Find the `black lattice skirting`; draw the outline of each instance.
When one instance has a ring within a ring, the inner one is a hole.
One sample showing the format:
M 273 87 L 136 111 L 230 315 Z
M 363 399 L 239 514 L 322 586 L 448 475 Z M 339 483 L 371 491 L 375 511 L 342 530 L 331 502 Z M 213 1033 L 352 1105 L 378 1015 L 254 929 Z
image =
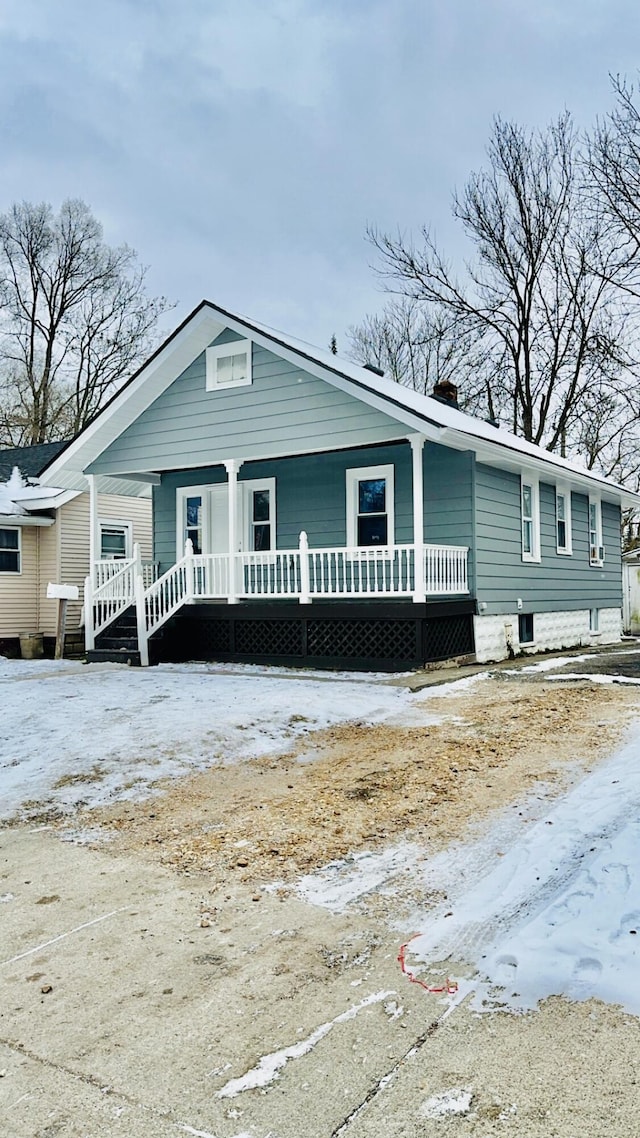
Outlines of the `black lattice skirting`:
M 192 659 L 265 663 L 361 670 L 401 670 L 441 660 L 471 655 L 474 651 L 473 624 L 475 602 L 467 600 L 427 605 L 358 603 L 330 604 L 302 606 L 292 604 L 198 605 L 185 607 L 174 620 L 153 653 L 155 659 L 172 660 Z

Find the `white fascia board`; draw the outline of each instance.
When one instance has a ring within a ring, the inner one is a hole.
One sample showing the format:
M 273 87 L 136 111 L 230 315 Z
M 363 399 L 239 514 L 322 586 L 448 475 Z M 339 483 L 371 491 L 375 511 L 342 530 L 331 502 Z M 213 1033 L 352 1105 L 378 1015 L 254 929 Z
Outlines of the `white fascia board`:
M 23 514 L 17 515 L 12 515 L 0 514 L 0 528 L 11 527 L 47 527 L 55 524 L 55 519 L 43 516 Z
M 165 345 L 113 399 L 96 418 L 51 464 L 40 477 L 41 484 L 80 490 L 86 490 L 86 481 L 83 472 L 114 440 L 151 405 L 154 401 L 204 350 L 224 329 L 227 321 L 221 321 L 210 307 L 202 306 L 185 322 L 180 330 Z
M 81 491 L 77 490 L 60 490 L 54 495 L 44 495 L 40 497 L 21 498 L 18 494 L 15 499 L 29 509 L 59 509 L 80 495 Z

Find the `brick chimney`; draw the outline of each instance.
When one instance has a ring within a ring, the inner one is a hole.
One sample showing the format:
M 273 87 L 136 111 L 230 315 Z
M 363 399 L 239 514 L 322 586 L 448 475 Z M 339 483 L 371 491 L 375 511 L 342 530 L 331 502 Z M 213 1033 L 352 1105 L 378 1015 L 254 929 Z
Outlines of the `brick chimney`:
M 443 381 L 435 384 L 433 390 L 433 397 L 444 403 L 446 403 L 458 409 L 458 387 L 448 380 Z

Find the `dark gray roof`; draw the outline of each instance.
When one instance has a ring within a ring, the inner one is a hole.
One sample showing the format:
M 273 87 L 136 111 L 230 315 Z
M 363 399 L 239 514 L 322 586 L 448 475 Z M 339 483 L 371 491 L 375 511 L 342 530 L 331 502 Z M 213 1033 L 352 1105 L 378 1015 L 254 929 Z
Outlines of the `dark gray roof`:
M 69 440 L 60 441 L 0 450 L 0 481 L 6 481 L 10 478 L 13 468 L 17 466 L 24 478 L 36 478 L 67 444 Z

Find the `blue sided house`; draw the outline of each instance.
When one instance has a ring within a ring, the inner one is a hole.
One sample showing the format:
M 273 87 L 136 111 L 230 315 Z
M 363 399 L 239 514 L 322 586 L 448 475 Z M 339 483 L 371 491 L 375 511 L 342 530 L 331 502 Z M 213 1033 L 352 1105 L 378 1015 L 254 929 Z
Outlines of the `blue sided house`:
M 204 301 L 40 476 L 41 484 L 89 492 L 91 568 L 85 584 L 86 647 L 90 658 L 128 659 L 133 663 L 186 659 L 268 662 L 318 667 L 403 669 L 453 657 L 498 660 L 514 653 L 617 641 L 621 631 L 621 509 L 640 502 L 634 493 L 457 409 L 454 387 L 424 397 L 376 373 Z M 115 493 L 146 497 L 152 487 L 154 579 L 143 573 L 139 548 L 126 558 L 101 558 L 98 494 Z

